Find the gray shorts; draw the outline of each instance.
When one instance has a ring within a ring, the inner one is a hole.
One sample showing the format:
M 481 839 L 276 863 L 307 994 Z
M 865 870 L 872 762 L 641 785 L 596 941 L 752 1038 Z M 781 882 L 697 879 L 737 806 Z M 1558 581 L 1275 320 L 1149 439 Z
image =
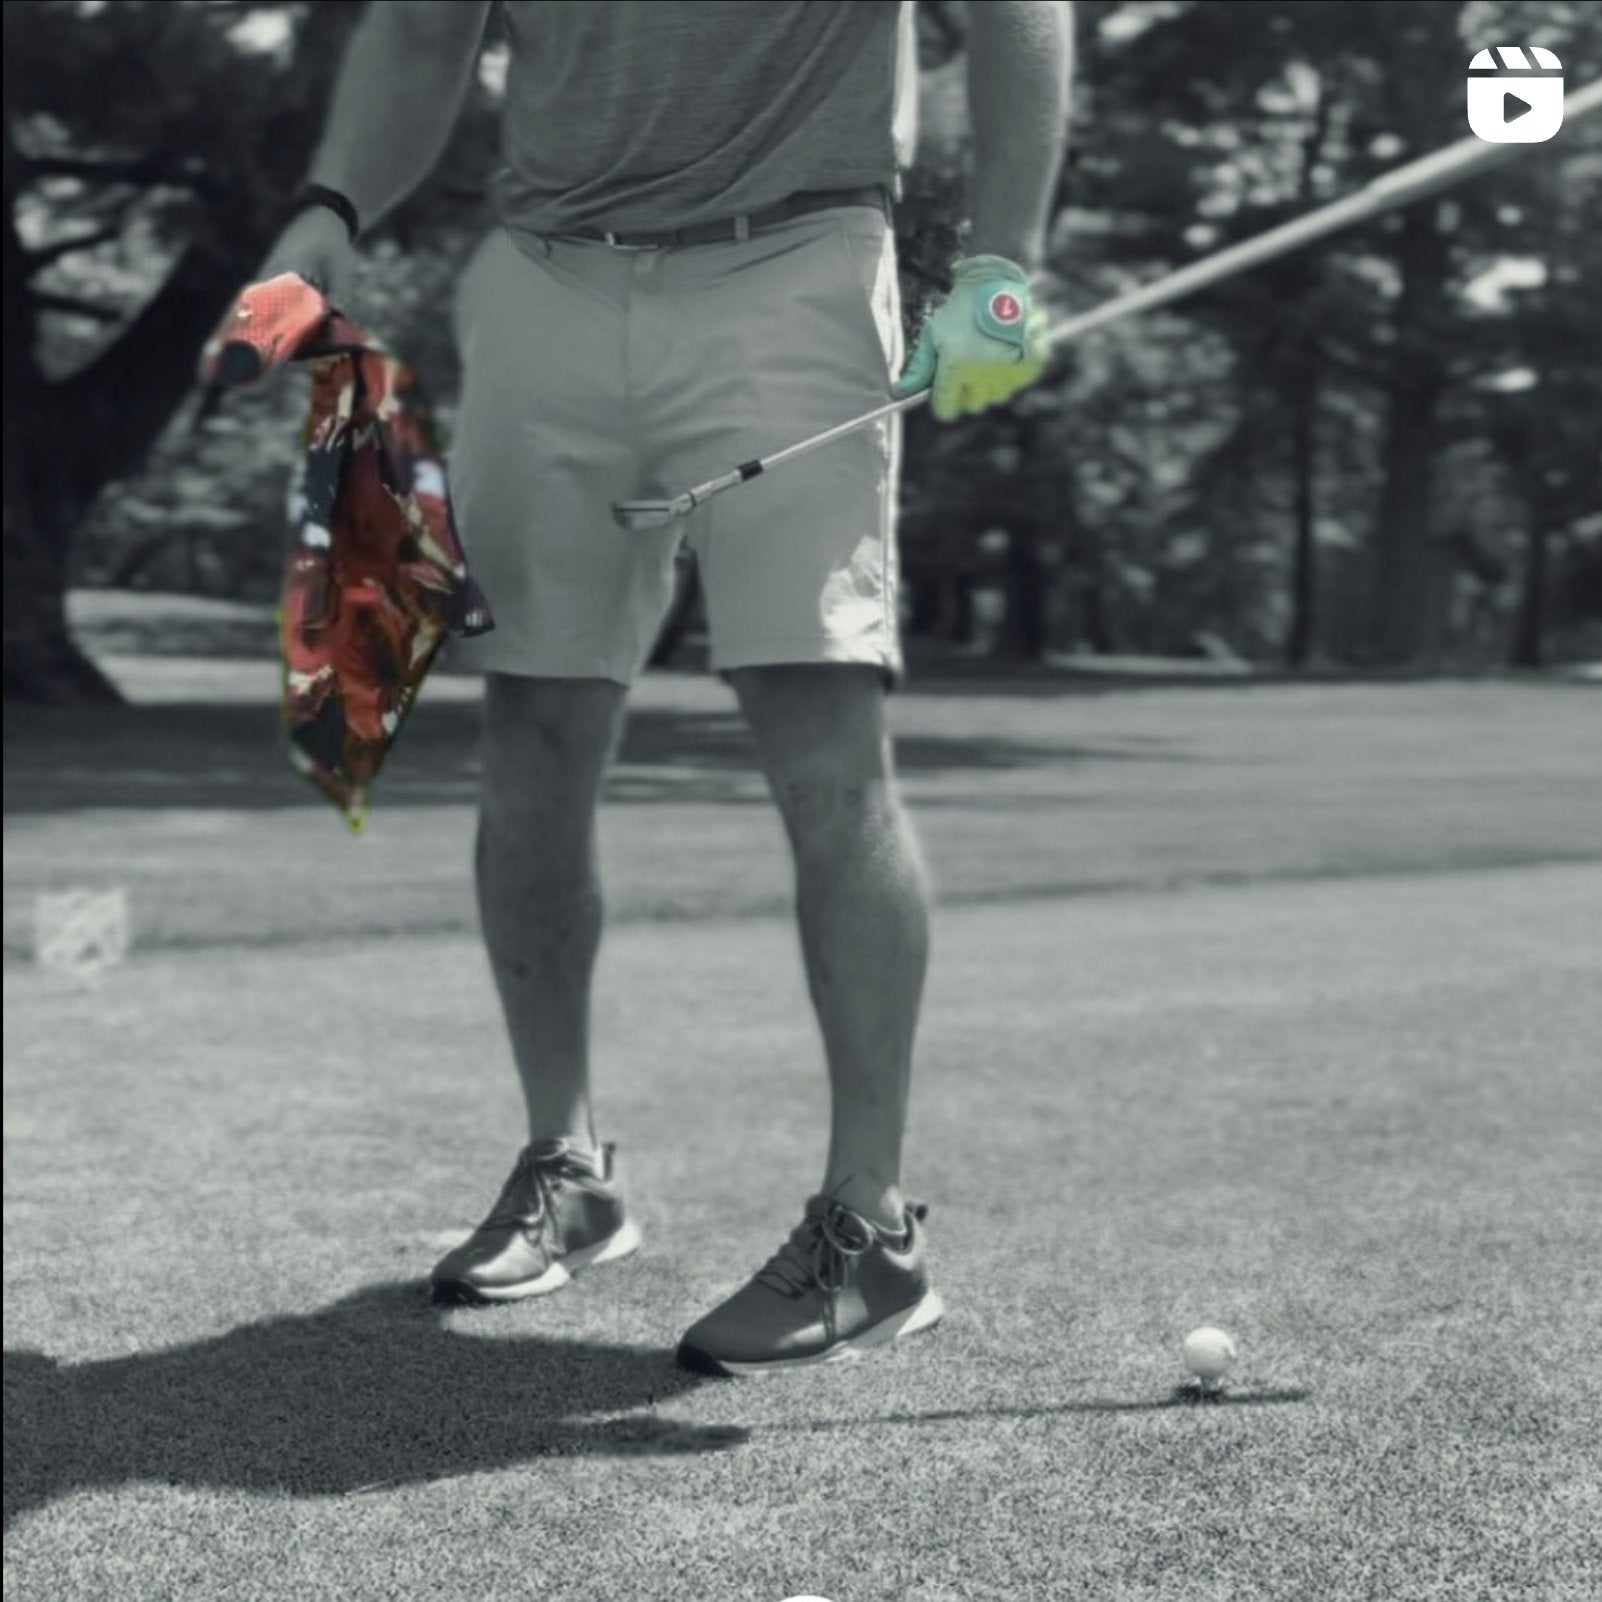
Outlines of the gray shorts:
M 850 205 L 805 214 L 739 241 L 638 252 L 558 237 L 520 244 L 498 226 L 476 250 L 457 289 L 454 312 L 464 383 L 448 464 L 453 507 L 468 560 L 497 620 L 492 634 L 450 643 L 450 662 L 469 670 L 541 677 L 601 677 L 629 685 L 643 668 L 672 595 L 675 553 L 685 538 L 695 553 L 707 604 L 714 670 L 780 663 L 859 662 L 900 674 L 895 528 L 901 449 L 900 416 L 870 426 L 715 498 L 667 530 L 627 533 L 612 522 L 612 499 L 668 496 L 884 403 L 904 357 L 893 231 L 877 208 Z

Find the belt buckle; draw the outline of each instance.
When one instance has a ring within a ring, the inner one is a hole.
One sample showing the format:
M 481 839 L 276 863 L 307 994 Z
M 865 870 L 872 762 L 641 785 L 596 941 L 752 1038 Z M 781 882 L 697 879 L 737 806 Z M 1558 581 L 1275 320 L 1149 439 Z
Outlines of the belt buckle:
M 605 243 L 611 248 L 628 251 L 650 251 L 659 250 L 665 247 L 658 244 L 630 244 L 621 242 L 618 235 L 610 230 L 601 230 L 602 237 Z

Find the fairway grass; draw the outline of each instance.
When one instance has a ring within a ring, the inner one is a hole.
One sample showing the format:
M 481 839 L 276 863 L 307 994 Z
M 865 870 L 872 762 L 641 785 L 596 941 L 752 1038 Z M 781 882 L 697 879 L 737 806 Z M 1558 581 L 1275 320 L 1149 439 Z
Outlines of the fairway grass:
M 761 1262 L 793 1224 L 823 1155 L 824 1080 L 789 921 L 762 915 L 621 923 L 603 949 L 595 1027 L 599 1115 L 620 1151 L 645 1250 L 539 1305 L 435 1313 L 418 1283 L 447 1238 L 483 1212 L 515 1151 L 519 1110 L 486 965 L 470 934 L 144 949 L 89 992 L 21 964 L 7 968 L 5 1023 L 6 1598 L 26 1602 L 431 1598 L 731 1602 L 1068 1602 L 1072 1599 L 1580 1602 L 1599 1593 L 1598 1124 L 1599 867 L 1464 868 L 1436 860 L 1430 873 L 1185 886 L 947 906 L 938 924 L 915 1092 L 909 1183 L 925 1199 L 946 1324 L 864 1365 L 748 1382 L 692 1382 L 669 1359 L 684 1326 Z M 1230 1400 L 1198 1406 L 1175 1395 L 1182 1335 L 1202 1322 L 1231 1329 L 1243 1354 Z
M 984 681 L 913 687 L 890 703 L 898 770 L 943 902 L 954 904 L 1197 885 L 1600 859 L 1596 691 L 1580 686 L 1534 682 L 1294 685 L 1098 693 Z M 121 667 L 142 704 L 113 710 L 6 709 L 4 951 L 8 965 L 29 959 L 35 896 L 75 885 L 127 888 L 139 949 L 325 943 L 334 949 L 395 935 L 478 931 L 471 870 L 480 734 L 475 681 L 433 679 L 380 777 L 367 830 L 357 837 L 287 764 L 267 664 L 128 659 Z M 786 913 L 792 893 L 784 838 L 729 689 L 706 677 L 663 673 L 641 682 L 600 819 L 608 920 L 611 924 Z M 224 670 L 249 668 L 243 689 Z

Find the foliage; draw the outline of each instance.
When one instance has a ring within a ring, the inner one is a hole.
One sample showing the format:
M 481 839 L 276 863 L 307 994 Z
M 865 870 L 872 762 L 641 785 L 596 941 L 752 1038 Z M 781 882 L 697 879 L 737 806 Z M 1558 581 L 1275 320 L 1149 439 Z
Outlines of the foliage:
M 1009 544 L 1067 541 L 1051 582 L 1058 646 L 1178 651 L 1229 648 L 1248 655 L 1470 664 L 1506 656 L 1518 612 L 1524 551 L 1539 537 L 1560 553 L 1542 580 L 1522 584 L 1558 648 L 1587 649 L 1577 584 L 1592 538 L 1583 511 L 1598 504 L 1592 419 L 1599 370 L 1590 314 L 1579 293 L 1598 247 L 1595 125 L 1570 129 L 1552 150 L 1219 286 L 1162 318 L 1146 317 L 1091 335 L 1073 350 L 1073 370 L 1046 391 L 1056 421 L 1032 435 L 1046 459 L 976 448 L 1005 430 L 999 418 L 909 444 L 909 567 L 918 572 L 918 540 L 944 504 L 1003 506 L 1006 476 L 1072 486 L 1046 528 L 1009 527 Z M 1254 5 L 1082 4 L 1073 161 L 1066 176 L 1053 265 L 1080 302 L 1093 302 L 1358 188 L 1383 171 L 1462 136 L 1462 68 L 1480 43 L 1517 39 L 1556 47 L 1575 85 L 1602 72 L 1602 10 L 1568 4 L 1460 5 L 1442 0 L 1258 0 Z M 1544 469 L 1527 472 L 1517 441 L 1536 441 Z M 933 568 L 944 571 L 946 544 L 933 538 Z M 1306 552 L 1296 549 L 1297 517 L 1306 520 Z
M 1446 665 L 1594 652 L 1602 635 L 1602 539 L 1594 435 L 1599 365 L 1587 292 L 1601 268 L 1602 155 L 1590 127 L 1572 127 L 1553 146 L 1440 198 L 1348 232 L 1177 306 L 1096 332 L 1013 405 L 954 426 L 909 416 L 902 525 L 914 628 L 975 642 L 985 589 L 1006 597 L 990 647 L 1023 654 L 1080 649 Z M 267 246 L 309 158 L 356 4 L 29 1 L 6 6 L 6 667 L 44 655 L 66 583 L 139 585 L 265 599 L 278 589 L 284 489 L 303 397 L 291 382 L 241 393 L 196 433 L 190 376 L 199 342 Z M 1074 120 L 1050 259 L 1065 301 L 1084 306 L 1358 187 L 1381 171 L 1463 135 L 1461 72 L 1475 47 L 1513 40 L 1556 48 L 1574 85 L 1602 74 L 1602 8 L 1564 0 L 1283 0 L 1080 0 Z M 484 194 L 497 154 L 502 39 L 492 31 L 475 91 L 436 173 L 369 242 L 357 313 L 419 368 L 448 429 L 459 378 L 448 310 L 458 270 L 490 222 Z M 971 156 L 963 102 L 965 8 L 949 0 L 918 5 L 923 137 L 897 223 L 908 334 L 958 251 Z M 137 77 L 141 93 L 95 93 Z

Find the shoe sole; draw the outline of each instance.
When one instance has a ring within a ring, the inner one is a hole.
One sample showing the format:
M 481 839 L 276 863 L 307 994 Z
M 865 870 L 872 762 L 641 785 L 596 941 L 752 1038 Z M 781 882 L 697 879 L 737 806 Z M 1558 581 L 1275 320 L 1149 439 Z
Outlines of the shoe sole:
M 700 1348 L 681 1342 L 677 1356 L 681 1365 L 697 1372 L 743 1377 L 831 1364 L 859 1361 L 899 1339 L 934 1326 L 944 1316 L 945 1306 L 938 1292 L 930 1290 L 916 1303 L 864 1331 L 818 1353 L 800 1357 L 754 1361 L 735 1361 L 716 1357 Z
M 435 1301 L 465 1305 L 490 1305 L 552 1294 L 570 1283 L 575 1274 L 587 1268 L 623 1259 L 637 1251 L 643 1240 L 638 1226 L 630 1219 L 614 1234 L 593 1245 L 567 1253 L 536 1278 L 507 1285 L 478 1285 L 465 1281 L 435 1282 L 433 1292 Z

